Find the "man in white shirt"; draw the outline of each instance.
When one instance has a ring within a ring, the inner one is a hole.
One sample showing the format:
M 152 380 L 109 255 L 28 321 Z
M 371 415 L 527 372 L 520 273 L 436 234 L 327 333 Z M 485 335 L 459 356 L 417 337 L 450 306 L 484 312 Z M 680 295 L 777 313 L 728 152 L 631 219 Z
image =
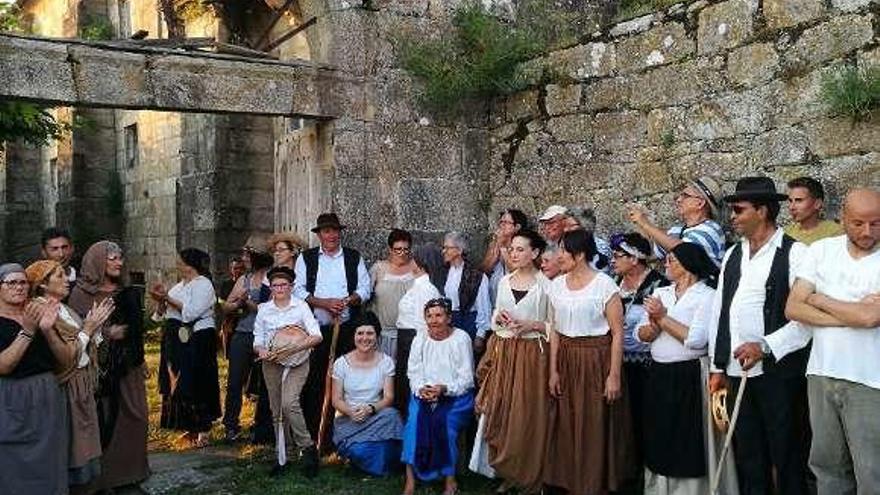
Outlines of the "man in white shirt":
M 41 238 L 41 252 L 42 258 L 56 261 L 63 266 L 68 282 L 72 287 L 76 280 L 76 270 L 71 264 L 72 257 L 74 253 L 74 246 L 70 235 L 66 230 L 55 227 L 50 227 L 43 232 Z
M 855 189 L 846 196 L 843 215 L 844 236 L 822 239 L 812 244 L 799 270 L 786 307 L 787 316 L 806 325 L 806 329 L 796 328 L 768 337 L 768 343 L 780 356 L 803 345 L 812 336 L 813 344 L 807 369 L 811 426 L 814 433 L 809 463 L 816 475 L 818 495 L 861 494 L 877 493 L 880 488 L 880 400 L 880 268 L 880 192 L 866 189 Z
M 791 323 L 785 319 L 784 306 L 793 278 L 793 272 L 806 247 L 786 235 L 776 224 L 781 202 L 787 197 L 777 193 L 773 181 L 765 177 L 745 177 L 738 182 L 735 194 L 723 198 L 731 205 L 731 218 L 734 229 L 744 238 L 724 255 L 709 327 L 709 355 L 712 360 L 711 391 L 726 388 L 729 381 L 733 397 L 742 383 L 742 373 L 748 372 L 748 380 L 734 434 L 736 444 L 735 455 L 741 492 L 745 494 L 785 493 L 795 495 L 805 493 L 806 448 L 803 436 L 806 420 L 805 380 L 803 376 L 806 360 L 805 350 L 778 363 L 769 354 L 764 338 Z M 775 479 L 770 472 L 775 467 Z M 728 400 L 731 410 L 734 401 Z M 767 491 L 775 484 L 775 490 Z
M 479 354 L 484 350 L 486 334 L 489 329 L 492 309 L 492 303 L 489 293 L 489 282 L 485 274 L 471 265 L 464 257 L 468 245 L 465 238 L 460 232 L 448 232 L 444 238 L 442 251 L 447 270 L 444 276 L 444 294 L 452 303 L 452 323 L 454 327 L 464 330 L 471 337 L 475 351 Z
M 357 314 L 371 296 L 371 284 L 369 274 L 361 254 L 357 250 L 341 247 L 341 232 L 344 228 L 335 213 L 322 213 L 318 217 L 315 227 L 310 230 L 318 236 L 320 245 L 302 252 L 295 264 L 294 296 L 305 301 L 311 306 L 320 325 L 324 341 L 311 353 L 309 375 L 301 395 L 305 419 L 311 433 L 317 439 L 325 386 L 325 376 L 327 371 L 334 320 L 341 324 L 335 355 L 340 356 L 354 349 L 354 324 Z

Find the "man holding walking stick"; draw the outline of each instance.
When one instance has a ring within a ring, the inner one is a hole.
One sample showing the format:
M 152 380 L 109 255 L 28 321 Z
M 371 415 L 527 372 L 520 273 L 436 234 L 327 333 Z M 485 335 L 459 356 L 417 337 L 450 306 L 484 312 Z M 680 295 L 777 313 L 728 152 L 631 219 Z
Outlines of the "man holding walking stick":
M 319 323 L 323 339 L 320 345 L 311 353 L 309 374 L 301 395 L 301 402 L 307 426 L 310 433 L 319 445 L 329 445 L 330 428 L 323 432 L 324 438 L 319 438 L 321 418 L 326 386 L 325 382 L 332 343 L 337 343 L 332 354 L 343 355 L 354 348 L 354 322 L 363 304 L 368 301 L 371 294 L 370 278 L 363 259 L 359 251 L 341 246 L 341 232 L 344 228 L 335 213 L 323 213 L 318 216 L 315 227 L 311 229 L 320 242 L 319 246 L 303 251 L 296 261 L 294 296 L 307 302 L 311 307 Z M 333 338 L 334 320 L 338 322 L 338 339 Z

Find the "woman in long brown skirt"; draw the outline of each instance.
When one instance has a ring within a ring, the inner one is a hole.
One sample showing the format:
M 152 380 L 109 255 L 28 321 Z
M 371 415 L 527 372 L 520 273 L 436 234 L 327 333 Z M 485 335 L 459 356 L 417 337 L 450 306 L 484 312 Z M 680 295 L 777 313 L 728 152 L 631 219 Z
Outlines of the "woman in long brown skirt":
M 512 273 L 503 277 L 498 284 L 496 306 L 492 319 L 493 333 L 477 372 L 481 387 L 476 403 L 480 426 L 471 466 L 475 471 L 504 479 L 502 489 L 516 487 L 527 493 L 539 492 L 543 483 L 543 467 L 550 415 L 550 398 L 547 387 L 549 363 L 549 346 L 547 342 L 549 299 L 547 293 L 549 282 L 534 264 L 547 244 L 538 234 L 529 230 L 522 230 L 513 237 L 509 250 Z
M 631 463 L 632 442 L 631 423 L 622 377 L 623 333 L 623 310 L 617 287 L 608 276 L 591 268 L 588 263 L 597 254 L 592 234 L 582 230 L 565 233 L 562 239 L 559 260 L 565 274 L 552 281 L 549 293 L 552 307 L 551 357 L 549 387 L 554 399 L 544 480 L 547 484 L 577 495 L 598 495 L 618 490 L 623 482 L 633 475 Z

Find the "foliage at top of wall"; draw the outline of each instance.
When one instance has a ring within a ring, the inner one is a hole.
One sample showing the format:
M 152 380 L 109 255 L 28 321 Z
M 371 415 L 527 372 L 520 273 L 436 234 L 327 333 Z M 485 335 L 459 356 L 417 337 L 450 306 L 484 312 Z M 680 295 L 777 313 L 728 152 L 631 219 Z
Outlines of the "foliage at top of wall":
M 852 66 L 839 69 L 826 75 L 822 82 L 820 96 L 821 100 L 832 114 L 842 116 L 847 116 L 857 121 L 869 118 L 873 111 L 880 108 L 880 66 L 861 69 Z
M 17 101 L 0 101 L 0 142 L 7 142 L 21 141 L 33 146 L 47 146 L 51 141 L 59 139 L 74 127 L 64 122 L 59 123 L 48 110 L 32 103 Z
M 8 4 L 0 3 L 0 31 L 19 32 L 25 30 L 25 24 L 23 18 L 23 14 L 18 6 L 14 4 Z
M 210 7 L 200 0 L 176 0 L 174 3 L 174 10 L 177 17 L 181 20 L 187 22 L 191 22 L 196 20 L 207 14 L 211 11 Z
M 491 13 L 480 3 L 470 1 L 455 10 L 449 30 L 436 39 L 427 40 L 417 35 L 397 39 L 401 65 L 423 83 L 422 98 L 426 105 L 435 110 L 451 110 L 459 107 L 462 102 L 472 98 L 483 98 L 512 93 L 524 87 L 526 81 L 517 71 L 518 64 L 545 53 L 552 47 L 568 41 L 573 36 L 566 23 L 558 24 L 556 29 L 548 29 L 548 23 L 565 16 L 565 12 L 544 10 L 540 6 L 545 0 L 530 0 L 532 4 L 516 22 L 503 21 Z
M 113 26 L 106 18 L 95 16 L 90 16 L 84 20 L 80 28 L 80 37 L 83 39 L 93 41 L 104 41 L 113 39 L 115 34 Z

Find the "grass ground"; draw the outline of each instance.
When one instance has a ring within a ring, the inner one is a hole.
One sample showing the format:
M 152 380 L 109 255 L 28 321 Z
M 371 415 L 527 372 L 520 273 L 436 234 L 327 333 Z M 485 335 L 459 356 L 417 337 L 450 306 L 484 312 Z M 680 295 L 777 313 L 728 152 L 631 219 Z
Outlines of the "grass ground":
M 374 494 L 400 494 L 403 484 L 402 475 L 379 479 L 367 476 L 335 459 L 325 459 L 319 476 L 312 481 L 300 476 L 295 463 L 286 475 L 270 479 L 268 472 L 273 462 L 273 451 L 264 447 L 254 447 L 245 442 L 222 446 L 223 428 L 218 420 L 211 433 L 213 446 L 203 450 L 206 459 L 210 458 L 215 460 L 202 463 L 197 468 L 181 465 L 178 473 L 166 471 L 160 475 L 174 480 L 169 484 L 163 483 L 162 492 L 184 495 L 222 495 L 226 494 L 247 495 L 291 495 L 319 493 L 323 495 Z M 151 375 L 147 381 L 147 389 L 150 424 L 148 438 L 151 456 L 160 456 L 174 464 L 175 455 L 181 459 L 199 451 L 178 440 L 179 432 L 160 429 L 161 397 L 158 392 L 157 373 L 159 358 L 159 344 L 156 338 L 147 340 L 146 359 Z M 462 493 L 485 494 L 494 493 L 496 482 L 469 473 L 459 478 Z M 244 400 L 242 416 L 243 427 L 250 426 L 255 404 Z M 221 399 L 225 392 L 227 365 L 225 358 L 218 356 L 221 391 Z M 422 494 L 441 493 L 442 484 L 421 486 L 417 493 Z M 222 449 L 223 456 L 212 455 L 216 449 Z

